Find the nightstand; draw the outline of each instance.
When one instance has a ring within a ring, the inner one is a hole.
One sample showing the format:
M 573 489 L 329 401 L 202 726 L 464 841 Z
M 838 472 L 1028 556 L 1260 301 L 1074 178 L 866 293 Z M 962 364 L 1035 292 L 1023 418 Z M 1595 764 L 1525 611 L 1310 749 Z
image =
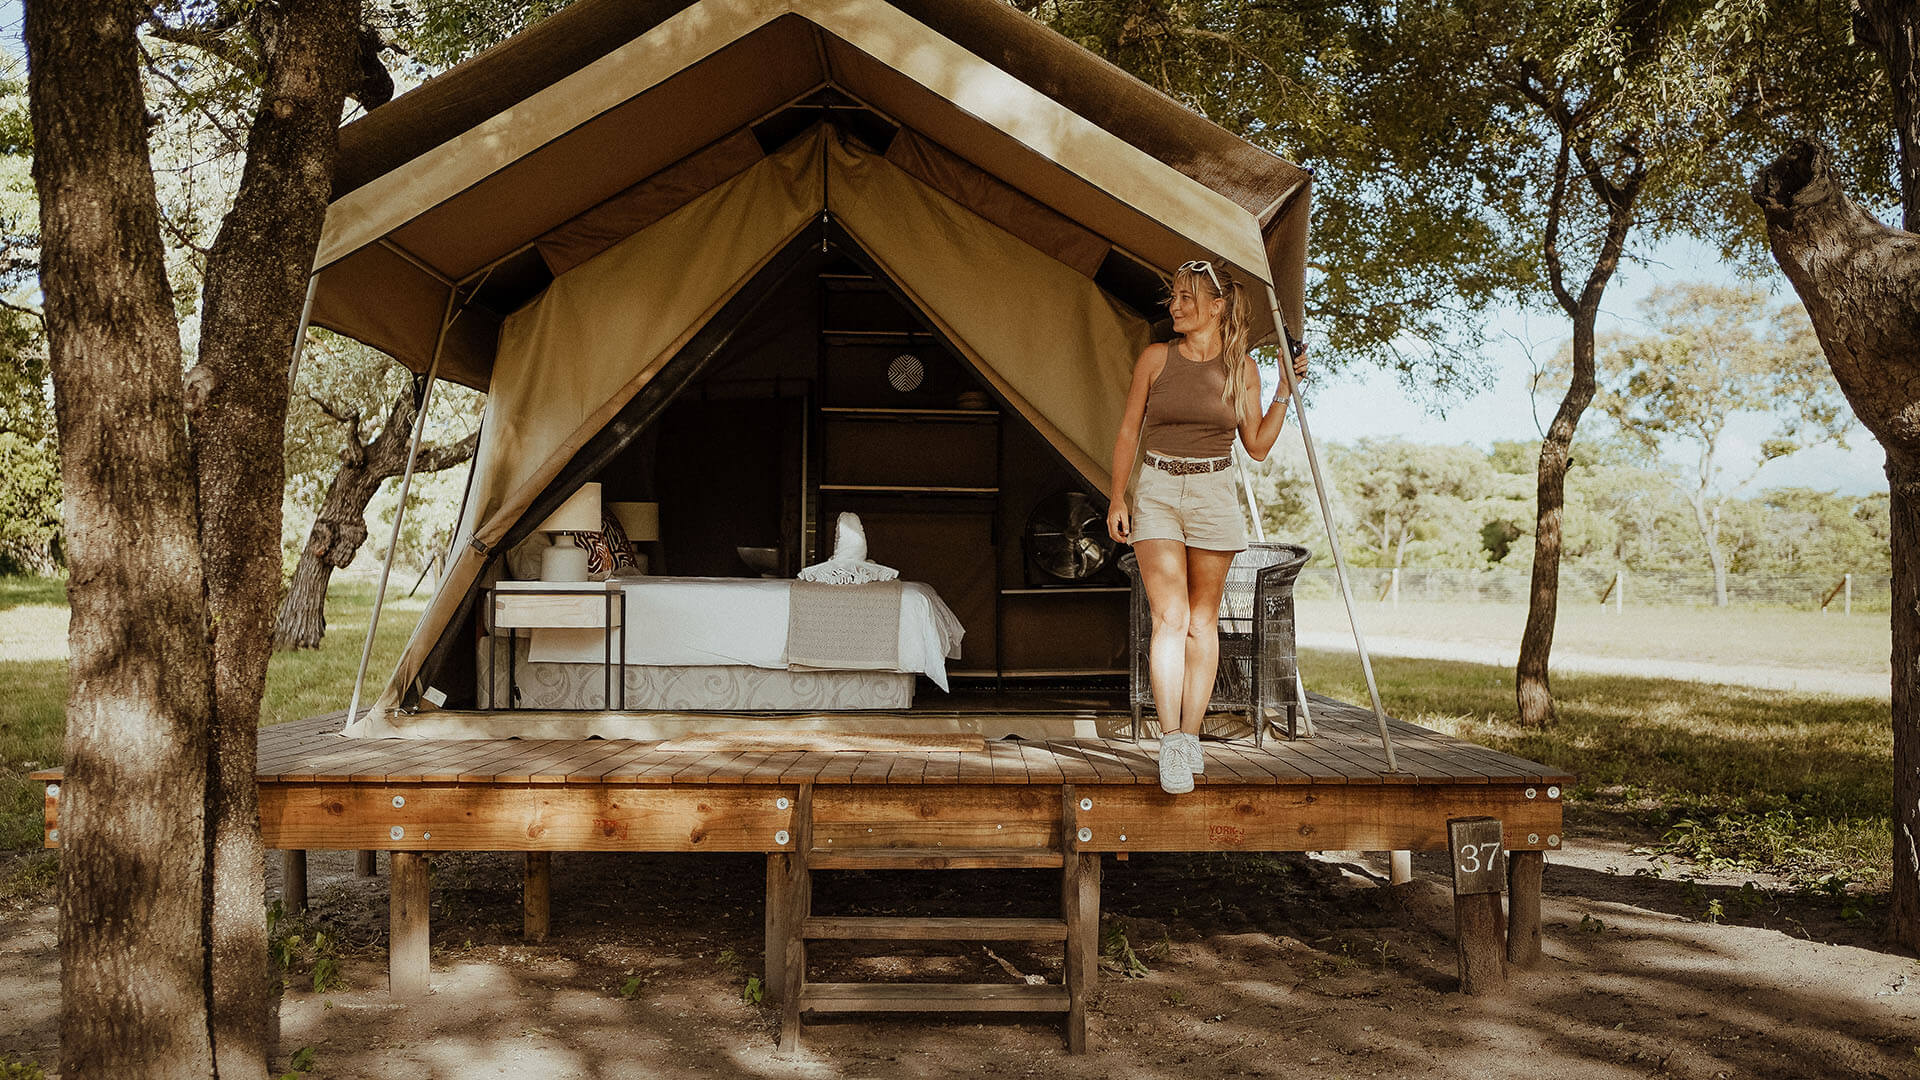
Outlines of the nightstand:
M 501 581 L 483 592 L 483 603 L 490 631 L 486 682 L 491 700 L 501 629 L 507 630 L 508 676 L 504 706 L 492 700 L 492 708 L 516 709 L 516 651 L 513 643 L 523 629 L 602 629 L 605 644 L 603 709 L 610 711 L 625 709 L 625 666 L 626 638 L 624 589 L 616 582 Z

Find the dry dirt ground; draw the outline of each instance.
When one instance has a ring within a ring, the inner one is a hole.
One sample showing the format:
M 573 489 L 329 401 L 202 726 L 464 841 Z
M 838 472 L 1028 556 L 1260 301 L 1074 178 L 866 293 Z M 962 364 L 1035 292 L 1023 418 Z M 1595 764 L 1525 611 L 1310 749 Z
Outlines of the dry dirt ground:
M 1590 839 L 1551 858 L 1546 877 L 1546 961 L 1497 998 L 1457 994 L 1449 898 L 1439 861 L 1422 859 L 1414 885 L 1383 888 L 1379 860 L 1357 852 L 1294 856 L 1142 856 L 1106 863 L 1103 928 L 1116 958 L 1121 934 L 1141 964 L 1131 977 L 1110 961 L 1090 1015 L 1090 1054 L 1068 1057 L 1055 1022 L 991 1016 L 841 1019 L 808 1025 L 799 1057 L 777 1057 L 777 1012 L 742 997 L 759 968 L 764 861 L 752 856 L 557 855 L 551 940 L 537 947 L 520 941 L 517 857 L 487 853 L 437 857 L 434 869 L 434 993 L 422 1004 L 395 1006 L 385 995 L 385 878 L 356 879 L 350 853 L 314 853 L 311 922 L 294 930 L 332 934 L 344 986 L 315 994 L 307 961 L 297 964 L 281 1009 L 282 1058 L 310 1046 L 312 1078 L 912 1077 L 1489 1077 L 1920 1077 L 1920 964 L 1880 945 L 1868 922 L 1842 917 L 1840 903 L 1740 889 L 1741 881 L 1661 876 L 1604 822 L 1583 822 Z M 1057 879 L 1039 871 L 817 874 L 819 913 L 1044 914 L 1057 903 Z M 57 975 L 54 908 L 44 901 L 0 909 L 0 1061 L 57 1061 Z M 814 947 L 811 978 L 983 981 L 1060 973 L 1057 949 L 911 943 L 885 957 L 864 946 Z M 1706 917 L 1717 899 L 1725 919 Z

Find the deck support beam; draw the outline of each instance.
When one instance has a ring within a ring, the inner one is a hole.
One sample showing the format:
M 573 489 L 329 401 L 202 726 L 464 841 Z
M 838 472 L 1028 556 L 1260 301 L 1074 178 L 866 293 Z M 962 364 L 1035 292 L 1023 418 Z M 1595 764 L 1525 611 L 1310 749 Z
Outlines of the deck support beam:
M 415 1000 L 427 996 L 430 986 L 429 909 L 430 889 L 427 856 L 420 852 L 395 850 L 389 856 L 390 899 L 390 994 L 398 1000 Z
M 355 854 L 355 873 L 358 878 L 371 878 L 377 876 L 377 852 L 373 850 L 357 850 Z
M 550 930 L 551 873 L 552 853 L 544 851 L 525 852 L 523 874 L 523 936 L 530 942 L 539 943 L 547 940 Z
M 793 850 L 788 856 L 781 933 L 783 955 L 779 965 L 781 976 L 780 998 L 782 1019 L 779 1048 L 781 1055 L 795 1055 L 800 1049 L 802 1008 L 806 969 L 806 945 L 800 929 L 811 913 L 811 880 L 809 862 L 813 844 L 813 784 L 804 783 L 799 786 L 793 806 L 791 836 Z
M 1389 884 L 1395 886 L 1407 884 L 1413 881 L 1411 850 L 1395 850 L 1389 852 Z
M 1064 1030 L 1069 1054 L 1086 1053 L 1086 1003 L 1097 984 L 1101 863 L 1098 852 L 1081 852 L 1078 829 L 1078 797 L 1074 784 L 1062 785 L 1061 849 L 1063 854 L 1062 893 L 1062 914 L 1067 930 L 1063 975 L 1069 1003 Z
M 289 849 L 281 851 L 282 877 L 282 905 L 284 913 L 291 915 L 306 912 L 308 899 L 308 871 L 307 852 L 302 849 Z
M 1544 853 L 1539 851 L 1514 851 L 1508 853 L 1508 916 L 1507 961 L 1513 966 L 1523 968 L 1535 966 L 1542 957 L 1542 916 L 1541 905 L 1544 863 Z

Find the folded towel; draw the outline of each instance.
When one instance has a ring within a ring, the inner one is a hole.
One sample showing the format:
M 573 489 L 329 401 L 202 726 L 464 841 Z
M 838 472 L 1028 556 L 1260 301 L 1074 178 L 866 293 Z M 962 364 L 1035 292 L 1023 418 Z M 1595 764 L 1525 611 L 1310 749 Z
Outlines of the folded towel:
M 863 526 L 857 514 L 843 511 L 837 521 L 836 540 L 833 558 L 801 570 L 797 576 L 802 581 L 837 585 L 892 581 L 900 577 L 897 570 L 867 560 L 867 544 Z
M 903 585 L 897 581 L 849 587 L 797 582 L 791 587 L 786 655 L 790 669 L 899 670 L 899 638 Z

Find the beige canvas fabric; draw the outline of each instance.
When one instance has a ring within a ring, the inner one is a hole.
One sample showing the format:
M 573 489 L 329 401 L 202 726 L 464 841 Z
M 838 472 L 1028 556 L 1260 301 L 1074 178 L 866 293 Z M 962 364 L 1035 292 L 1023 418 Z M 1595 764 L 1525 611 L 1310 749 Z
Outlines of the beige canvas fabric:
M 1270 280 L 1269 253 L 1257 228 L 1261 215 L 1144 151 L 937 33 L 887 0 L 699 0 L 622 46 L 344 195 L 332 204 L 317 260 L 316 323 L 388 351 L 415 370 L 426 370 L 449 282 L 478 278 L 492 261 L 562 233 L 576 222 L 602 227 L 591 243 L 605 243 L 622 222 L 600 211 L 639 184 L 667 197 L 726 181 L 742 158 L 708 155 L 721 142 L 743 149 L 746 126 L 824 86 L 837 86 L 940 150 L 962 170 L 929 171 L 925 177 L 994 221 L 1022 198 L 1063 225 L 1035 234 L 1036 243 L 1083 271 L 1099 265 L 1095 246 L 1109 243 L 1165 271 L 1196 255 L 1225 260 L 1247 279 Z M 491 339 L 459 324 L 442 355 L 442 369 L 465 384 L 485 388 Z M 1255 338 L 1266 338 L 1268 315 L 1256 313 Z M 1275 158 L 1275 169 L 1295 176 L 1299 170 Z M 558 261 L 578 264 L 579 250 Z M 1300 252 L 1279 255 L 1290 266 Z
M 469 539 L 494 547 L 579 448 L 613 417 L 717 309 L 825 206 L 992 383 L 1090 482 L 1101 486 L 1134 359 L 1148 341 L 1148 325 L 1109 299 L 1086 278 L 864 148 L 840 142 L 831 128 L 823 127 L 559 279 L 537 301 L 508 320 L 504 329 L 469 504 L 448 576 L 422 619 L 374 714 L 348 730 L 350 734 L 391 733 L 384 716 L 398 701 L 486 561 Z

